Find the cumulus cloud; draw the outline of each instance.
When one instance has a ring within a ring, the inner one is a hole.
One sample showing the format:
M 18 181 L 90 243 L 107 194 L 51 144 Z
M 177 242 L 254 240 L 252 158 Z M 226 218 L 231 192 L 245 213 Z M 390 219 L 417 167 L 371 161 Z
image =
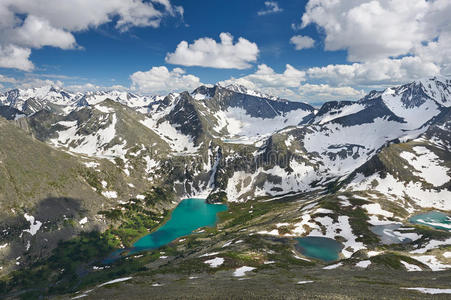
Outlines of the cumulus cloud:
M 51 26 L 48 20 L 47 20 L 33 16 L 28 16 L 21 27 L 11 29 L 5 38 L 6 41 L 25 47 L 36 48 L 40 48 L 44 46 L 49 46 L 58 47 L 62 49 L 70 49 L 75 47 L 76 45 L 75 37 L 69 32 Z
M 305 80 L 305 72 L 299 70 L 288 64 L 287 64 L 284 73 L 279 73 L 275 72 L 272 68 L 264 64 L 261 64 L 255 73 L 242 77 L 238 79 L 230 79 L 233 81 L 239 80 L 242 84 L 246 81 L 250 82 L 242 85 L 249 86 L 252 84 L 257 88 L 278 87 L 288 87 L 290 88 L 299 86 L 301 82 Z
M 27 71 L 31 71 L 34 67 L 33 63 L 28 59 L 31 54 L 31 49 L 27 48 L 24 48 L 9 44 L 10 45 L 4 45 L 0 44 L 0 67 L 7 68 L 15 68 Z
M 303 83 L 307 78 L 307 72 L 299 70 L 288 64 L 287 64 L 283 73 L 278 73 L 266 65 L 263 64 L 258 66 L 257 72 L 238 78 L 233 78 L 220 82 L 221 85 L 238 84 L 246 87 L 250 89 L 257 90 L 265 93 L 292 100 L 300 100 L 308 102 L 315 102 L 329 100 L 345 99 L 347 100 L 360 98 L 364 93 L 348 86 L 333 87 L 327 84 L 316 85 L 316 84 Z
M 298 89 L 301 96 L 305 99 L 324 101 L 339 100 L 343 100 L 358 99 L 364 96 L 365 94 L 364 90 L 357 90 L 349 86 L 340 86 L 336 87 L 325 84 L 303 84 Z
M 353 1 L 337 0 L 333 1 L 321 0 L 310 0 L 302 17 L 302 28 L 314 23 L 325 35 L 325 50 L 346 50 L 348 54 L 348 59 L 353 64 L 343 65 L 332 65 L 321 68 L 313 68 L 306 73 L 315 78 L 323 78 L 335 83 L 371 85 L 398 83 L 439 74 L 447 75 L 451 73 L 451 24 L 448 19 L 451 14 L 451 2 L 447 0 L 428 1 L 424 0 L 357 0 Z
M 188 66 L 197 66 L 218 68 L 227 69 L 245 69 L 251 67 L 251 63 L 256 61 L 259 51 L 257 44 L 251 42 L 241 36 L 235 44 L 234 39 L 230 33 L 221 33 L 219 43 L 213 39 L 206 37 L 195 40 L 193 44 L 189 44 L 185 41 L 180 42 L 174 53 L 168 53 L 166 56 L 166 62 L 173 64 Z
M 442 33 L 436 40 L 420 46 L 416 50 L 416 56 L 429 63 L 433 63 L 440 68 L 443 75 L 451 75 L 451 30 L 448 32 Z
M 162 19 L 167 15 L 175 16 L 183 14 L 183 8 L 171 4 L 170 0 L 152 0 L 148 1 L 140 0 L 69 0 L 65 1 L 55 0 L 1 0 L 0 5 L 0 67 L 9 68 L 16 68 L 22 70 L 29 71 L 33 69 L 34 65 L 29 59 L 32 49 L 47 46 L 57 47 L 63 49 L 73 49 L 78 47 L 73 33 L 89 29 L 110 22 L 115 22 L 115 26 L 118 30 L 125 31 L 132 27 L 159 27 Z
M 325 50 L 348 50 L 349 61 L 361 61 L 397 56 L 409 53 L 414 47 L 429 37 L 422 23 L 430 5 L 424 0 L 369 0 L 351 1 L 339 0 L 335 1 L 317 0 L 310 0 L 306 7 L 306 11 L 302 17 L 302 23 L 304 27 L 313 23 L 325 30 Z
M 266 1 L 264 2 L 265 6 L 265 9 L 259 11 L 256 13 L 260 16 L 277 13 L 284 11 L 280 8 L 277 2 L 273 1 Z
M 408 56 L 400 59 L 384 59 L 362 63 L 330 65 L 323 67 L 317 67 L 309 68 L 306 72 L 310 78 L 317 79 L 323 79 L 330 83 L 339 85 L 344 84 L 367 86 L 372 86 L 392 84 L 405 82 L 440 74 L 440 68 L 432 62 L 424 61 L 419 57 Z
M 171 72 L 164 66 L 160 66 L 158 67 L 153 67 L 148 71 L 144 72 L 140 71 L 133 73 L 130 77 L 132 82 L 131 89 L 137 92 L 151 94 L 165 94 L 171 92 L 190 90 L 197 88 L 202 84 L 199 78 L 193 75 L 187 74 L 182 68 L 174 68 Z
M 313 48 L 315 43 L 315 42 L 311 37 L 299 35 L 295 35 L 297 36 L 293 36 L 290 40 L 290 43 L 294 45 L 296 50 L 300 50 L 304 49 Z

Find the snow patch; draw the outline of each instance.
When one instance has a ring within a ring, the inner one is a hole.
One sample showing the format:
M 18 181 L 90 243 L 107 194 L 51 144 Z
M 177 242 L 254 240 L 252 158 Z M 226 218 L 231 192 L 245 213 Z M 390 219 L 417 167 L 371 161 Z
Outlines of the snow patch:
M 417 260 L 428 266 L 432 271 L 441 271 L 446 270 L 451 268 L 451 265 L 442 263 L 433 255 L 424 255 L 420 256 L 413 256 L 411 257 Z
M 209 264 L 211 268 L 216 268 L 224 263 L 224 258 L 218 257 L 215 258 L 210 260 L 208 260 L 203 263 Z
M 422 178 L 427 182 L 431 184 L 436 187 L 441 186 L 446 183 L 451 179 L 447 174 L 449 169 L 444 166 L 444 162 L 436 155 L 431 151 L 425 147 L 418 146 L 413 148 L 416 153 L 416 155 L 410 152 L 403 151 L 399 156 L 406 160 L 417 172 L 414 172 L 414 176 L 415 175 Z
M 26 213 L 25 212 L 24 217 L 30 224 L 30 228 L 28 229 L 23 230 L 23 232 L 27 232 L 31 234 L 32 236 L 35 235 L 42 225 L 41 221 L 35 220 L 35 217 Z
M 247 266 L 243 266 L 239 268 L 238 268 L 234 271 L 233 276 L 237 277 L 241 277 L 245 275 L 247 271 L 248 272 L 249 272 L 257 268 Z
M 322 268 L 322 269 L 327 270 L 335 269 L 343 265 L 343 263 L 339 263 L 331 265 L 330 265 Z
M 404 289 L 409 290 L 413 290 L 426 294 L 451 294 L 451 289 L 430 288 L 419 287 L 416 287 L 412 288 L 401 288 Z
M 101 284 L 96 287 L 101 287 L 103 286 L 112 284 L 125 281 L 132 279 L 134 277 L 123 277 L 125 278 L 120 278 L 109 281 Z
M 355 266 L 360 268 L 364 268 L 364 269 L 368 267 L 370 264 L 371 266 L 371 261 L 369 260 L 366 260 L 358 262 Z
M 419 266 L 412 264 L 410 264 L 402 260 L 400 262 L 402 263 L 408 272 L 417 271 L 422 271 L 422 270 Z
M 379 215 L 387 217 L 393 217 L 393 213 L 387 211 L 382 209 L 379 203 L 374 203 L 370 204 L 362 205 L 362 206 L 369 214 L 374 215 Z
M 116 191 L 102 191 L 102 195 L 107 198 L 114 199 L 116 199 L 118 196 Z

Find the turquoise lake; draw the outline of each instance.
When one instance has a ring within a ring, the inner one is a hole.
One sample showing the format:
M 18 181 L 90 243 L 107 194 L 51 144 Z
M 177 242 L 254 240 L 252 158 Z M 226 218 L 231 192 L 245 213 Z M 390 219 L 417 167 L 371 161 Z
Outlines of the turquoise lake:
M 416 215 L 410 218 L 409 221 L 410 222 L 414 224 L 419 224 L 429 226 L 433 228 L 444 230 L 451 231 L 451 217 L 441 212 L 435 211 L 430 211 L 432 212 L 428 212 Z
M 173 211 L 169 220 L 155 231 L 141 238 L 129 249 L 120 249 L 115 251 L 108 257 L 102 261 L 105 265 L 111 263 L 120 258 L 123 253 L 132 254 L 142 251 L 156 249 L 169 243 L 180 237 L 189 235 L 196 229 L 207 226 L 214 226 L 217 221 L 217 213 L 227 210 L 227 206 L 220 204 L 209 204 L 203 199 L 190 198 L 181 201 Z
M 196 229 L 206 226 L 214 226 L 217 221 L 217 213 L 227 210 L 227 206 L 220 204 L 209 204 L 203 199 L 190 198 L 182 201 L 173 211 L 169 220 L 154 232 L 147 235 L 140 239 L 133 245 L 134 249 L 134 252 L 145 250 L 155 249 L 165 245 L 180 237 L 191 234 Z
M 297 242 L 297 249 L 304 255 L 308 257 L 319 259 L 327 262 L 334 261 L 339 259 L 339 254 L 343 248 L 343 245 L 337 241 L 333 239 L 321 237 L 307 236 L 309 237 L 296 238 Z

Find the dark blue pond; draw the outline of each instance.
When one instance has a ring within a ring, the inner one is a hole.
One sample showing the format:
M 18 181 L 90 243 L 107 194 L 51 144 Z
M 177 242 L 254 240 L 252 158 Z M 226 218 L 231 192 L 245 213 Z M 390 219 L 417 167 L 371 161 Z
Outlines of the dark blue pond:
M 329 238 L 321 237 L 307 236 L 309 237 L 296 238 L 297 242 L 297 249 L 305 256 L 314 258 L 322 260 L 327 262 L 334 261 L 339 259 L 339 254 L 343 248 L 343 245 L 337 241 Z

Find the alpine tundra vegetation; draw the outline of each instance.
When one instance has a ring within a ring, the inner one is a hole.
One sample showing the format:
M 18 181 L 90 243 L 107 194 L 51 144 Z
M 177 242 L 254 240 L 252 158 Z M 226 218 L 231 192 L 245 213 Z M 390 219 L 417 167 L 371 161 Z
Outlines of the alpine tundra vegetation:
M 0 1 L 0 189 L 0 297 L 11 299 L 165 299 L 169 298 L 310 299 L 423 299 L 429 296 L 446 299 L 451 293 L 451 29 L 449 22 L 451 4 L 448 0 L 298 1 L 194 1 L 190 3 L 175 0 L 85 1 L 5 1 Z M 230 33 L 220 31 L 230 25 Z M 148 72 L 138 70 L 150 65 Z

